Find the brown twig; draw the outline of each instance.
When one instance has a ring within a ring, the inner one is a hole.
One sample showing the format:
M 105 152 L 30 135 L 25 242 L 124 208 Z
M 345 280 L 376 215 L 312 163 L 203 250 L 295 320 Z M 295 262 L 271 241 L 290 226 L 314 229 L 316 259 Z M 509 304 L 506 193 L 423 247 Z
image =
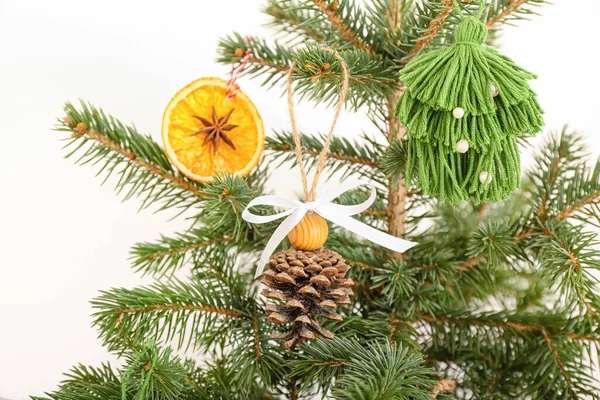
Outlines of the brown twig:
M 272 6 L 267 9 L 268 13 L 274 17 L 286 22 L 295 29 L 301 30 L 308 37 L 318 42 L 322 42 L 326 39 L 324 37 L 316 33 L 309 25 L 298 19 L 294 15 L 290 13 L 284 13 L 285 10 L 277 6 Z
M 179 311 L 183 310 L 190 311 L 201 311 L 235 317 L 241 317 L 242 315 L 239 311 L 220 307 L 213 307 L 201 305 L 185 304 L 168 305 L 166 304 L 156 304 L 148 306 L 135 308 L 133 307 L 121 308 L 114 310 L 119 313 L 119 317 L 115 327 L 116 328 L 120 325 L 125 315 L 130 315 L 140 313 L 166 311 Z
M 260 337 L 258 323 L 258 318 L 256 314 L 253 315 L 253 320 L 252 325 L 255 342 L 254 347 L 255 347 L 255 351 L 257 358 L 259 365 L 262 361 L 262 359 L 260 347 L 261 342 Z
M 504 373 L 504 371 L 503 370 L 499 370 L 496 374 L 493 380 L 493 382 L 492 380 L 488 386 L 487 393 L 489 395 L 491 395 L 492 394 L 496 386 L 502 377 Z
M 470 258 L 463 262 L 458 265 L 459 267 L 460 272 L 463 272 L 468 270 L 474 267 L 483 262 L 487 261 L 487 256 L 480 256 L 478 257 L 474 257 Z
M 388 35 L 395 34 L 397 30 L 401 27 L 402 23 L 402 4 L 396 0 L 388 0 L 388 7 L 389 7 L 386 11 L 386 18 L 390 25 L 391 30 L 388 32 Z M 400 45 L 399 41 L 395 45 Z
M 154 165 L 148 163 L 137 158 L 134 152 L 123 147 L 102 134 L 92 129 L 88 129 L 84 133 L 76 132 L 72 136 L 80 136 L 82 135 L 116 151 L 129 160 L 129 162 L 145 169 L 149 171 L 159 178 L 194 194 L 199 197 L 209 197 L 189 182 L 180 177 L 173 175 L 162 169 Z
M 529 0 L 509 0 L 506 9 L 501 13 L 497 15 L 492 17 L 486 21 L 486 26 L 490 29 L 496 24 L 501 22 L 511 15 L 517 8 L 527 2 Z
M 310 365 L 312 366 L 323 365 L 323 364 L 328 365 L 344 365 L 348 363 L 344 361 L 330 360 L 329 360 L 327 361 L 312 362 Z
M 290 377 L 289 382 L 290 380 L 290 400 L 298 400 L 298 397 L 296 385 L 296 381 L 294 377 Z
M 352 260 L 345 260 L 349 263 L 350 263 L 354 266 L 356 266 L 362 269 L 371 270 L 377 270 L 377 267 L 364 263 L 358 261 Z
M 396 182 L 393 178 L 389 178 L 388 189 L 388 202 L 387 206 L 388 226 L 388 233 L 393 236 L 403 238 L 406 232 L 406 202 L 408 195 L 408 191 L 406 185 L 405 179 L 402 175 Z M 388 131 L 388 140 L 391 144 L 392 140 L 402 139 L 405 134 L 400 128 L 400 123 L 394 113 L 395 106 L 402 94 L 402 90 L 397 90 L 387 99 Z M 397 260 L 405 256 L 399 253 L 391 253 Z
M 254 57 L 251 56 L 248 60 L 248 62 L 265 66 L 269 68 L 274 69 L 280 72 L 286 72 L 288 71 L 288 67 L 283 65 L 278 64 L 265 59 L 264 58 Z
M 580 204 L 571 206 L 562 211 L 557 215 L 557 219 L 560 220 L 571 217 L 572 216 L 586 207 L 600 199 L 600 190 L 597 190 L 591 195 L 582 202 Z
M 346 161 L 355 164 L 359 164 L 367 166 L 374 168 L 378 168 L 381 164 L 379 162 L 352 156 L 345 155 L 337 153 L 329 153 L 328 158 L 336 159 L 342 161 Z M 289 145 L 278 146 L 273 145 L 269 146 L 269 150 L 284 152 L 290 152 L 295 151 L 293 147 Z M 312 149 L 304 148 L 303 153 L 312 155 L 317 156 L 321 152 Z
M 471 326 L 478 326 L 483 327 L 515 330 L 519 332 L 541 333 L 545 332 L 548 334 L 547 328 L 539 325 L 532 325 L 510 322 L 502 322 L 482 321 L 471 319 L 442 316 L 434 316 L 425 314 L 411 322 L 419 322 L 423 321 L 429 324 L 439 325 L 452 324 L 459 324 Z M 560 331 L 551 331 L 550 334 L 554 336 L 565 336 L 572 340 L 580 340 L 600 342 L 600 336 L 582 335 L 570 332 Z M 405 321 L 397 321 L 401 323 Z
M 445 21 L 451 13 L 453 6 L 453 0 L 442 0 L 443 7 L 438 13 L 430 22 L 428 27 L 415 42 L 415 46 L 411 49 L 406 57 L 400 62 L 400 66 L 403 67 L 407 65 L 435 36 Z
M 171 256 L 180 253 L 184 253 L 193 250 L 206 247 L 217 242 L 228 242 L 233 240 L 234 238 L 230 236 L 224 236 L 224 237 L 216 240 L 210 241 L 205 241 L 200 243 L 196 243 L 185 246 L 172 249 L 166 252 L 160 253 L 156 253 L 148 254 L 145 258 L 152 260 L 159 259 Z
M 552 341 L 546 330 L 542 328 L 542 334 L 549 347 L 564 378 L 570 390 L 573 395 L 573 398 L 576 398 L 572 382 L 566 371 L 565 366 L 561 359 L 561 358 Z
M 390 314 L 390 331 L 388 335 L 388 341 L 391 347 L 394 347 L 395 343 L 393 339 L 398 325 L 396 322 L 398 321 L 393 312 L 391 313 Z
M 558 154 L 551 174 L 549 178 L 547 186 L 552 190 L 555 182 L 558 175 L 559 166 L 561 159 L 560 153 Z M 545 193 L 542 197 L 540 205 L 538 211 L 538 216 L 543 217 L 547 210 L 547 206 L 548 199 Z
M 455 390 L 456 386 L 456 382 L 452 380 L 444 379 L 442 379 L 435 384 L 432 391 L 432 396 L 434 399 L 438 397 L 439 394 L 452 392 Z
M 320 8 L 323 13 L 331 23 L 341 34 L 344 39 L 358 49 L 369 52 L 371 54 L 375 53 L 373 49 L 365 42 L 357 36 L 356 32 L 346 25 L 342 18 L 336 14 L 338 4 L 336 0 L 329 6 L 327 2 L 323 0 L 313 0 L 313 3 Z
M 421 316 L 421 320 L 422 320 L 430 324 L 441 325 L 452 323 L 460 324 L 464 324 L 472 326 L 480 326 L 492 328 L 511 329 L 521 332 L 528 331 L 539 331 L 540 327 L 536 326 L 516 323 L 510 322 L 500 323 L 488 321 L 471 320 L 467 319 L 442 316 L 433 316 L 425 314 Z
M 480 256 L 474 257 L 468 259 L 463 262 L 458 264 L 459 272 L 463 272 L 468 270 L 474 267 L 483 262 L 487 261 L 487 256 Z M 439 264 L 432 264 L 418 267 L 421 270 L 434 270 L 439 268 Z
M 575 290 L 576 291 L 579 298 L 586 308 L 588 312 L 594 319 L 598 320 L 598 317 L 596 312 L 589 303 L 585 297 L 577 286 L 574 286 Z
M 373 210 L 369 209 L 362 212 L 360 213 L 363 215 L 369 215 L 374 216 L 383 217 L 387 216 L 387 211 L 385 210 Z

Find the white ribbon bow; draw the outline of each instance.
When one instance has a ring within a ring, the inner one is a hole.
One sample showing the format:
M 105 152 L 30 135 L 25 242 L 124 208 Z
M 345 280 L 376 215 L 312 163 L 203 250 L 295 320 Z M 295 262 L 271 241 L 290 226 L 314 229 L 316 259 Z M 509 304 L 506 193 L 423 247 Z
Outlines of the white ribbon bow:
M 297 200 L 271 195 L 261 196 L 251 201 L 242 213 L 242 218 L 248 222 L 258 224 L 263 224 L 288 216 L 278 227 L 269 240 L 261 256 L 256 274 L 256 278 L 262 273 L 262 269 L 266 264 L 276 248 L 286 236 L 303 218 L 309 210 L 315 212 L 324 218 L 352 232 L 386 248 L 402 253 L 418 243 L 401 239 L 390 235 L 352 218 L 350 216 L 358 214 L 367 209 L 373 204 L 376 198 L 376 187 L 369 183 L 359 181 L 345 185 L 337 190 L 311 202 L 304 203 Z M 368 199 L 362 203 L 355 205 L 341 205 L 330 202 L 344 193 L 361 186 L 367 186 L 372 190 Z M 248 210 L 257 205 L 266 205 L 286 208 L 286 210 L 276 214 L 264 216 L 253 214 Z

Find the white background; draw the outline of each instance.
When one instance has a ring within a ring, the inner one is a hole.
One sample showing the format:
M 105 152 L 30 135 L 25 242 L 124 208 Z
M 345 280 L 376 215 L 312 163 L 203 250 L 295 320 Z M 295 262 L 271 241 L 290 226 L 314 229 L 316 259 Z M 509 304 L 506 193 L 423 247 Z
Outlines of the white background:
M 132 287 L 144 281 L 132 273 L 127 260 L 129 245 L 186 227 L 182 220 L 168 221 L 172 213 L 137 212 L 137 201 L 121 203 L 109 185 L 101 187 L 92 167 L 74 167 L 71 160 L 63 161 L 60 140 L 65 135 L 51 130 L 56 117 L 62 117 L 62 102 L 82 98 L 159 139 L 163 107 L 178 89 L 199 76 L 226 76 L 228 68 L 214 63 L 217 39 L 235 30 L 245 34 L 266 35 L 268 31 L 261 25 L 268 20 L 260 12 L 261 0 L 89 1 L 71 0 L 0 0 L 0 396 L 17 400 L 55 388 L 63 373 L 76 363 L 97 365 L 110 357 L 96 338 L 96 332 L 91 326 L 89 301 L 99 290 L 117 286 Z M 541 77 L 533 84 L 546 111 L 547 128 L 560 129 L 565 122 L 590 135 L 591 151 L 599 154 L 598 105 L 599 84 L 596 3 L 591 0 L 571 0 L 541 9 L 543 16 L 506 31 L 501 41 L 505 53 Z M 289 127 L 287 113 L 280 98 L 281 90 L 265 91 L 257 81 L 241 80 L 242 88 L 255 102 L 263 116 L 267 129 Z M 301 126 L 308 131 L 325 130 L 332 112 L 307 106 L 299 108 Z M 357 126 L 371 130 L 364 116 L 346 114 L 339 125 L 338 134 L 358 134 Z M 289 181 L 286 187 L 299 187 Z

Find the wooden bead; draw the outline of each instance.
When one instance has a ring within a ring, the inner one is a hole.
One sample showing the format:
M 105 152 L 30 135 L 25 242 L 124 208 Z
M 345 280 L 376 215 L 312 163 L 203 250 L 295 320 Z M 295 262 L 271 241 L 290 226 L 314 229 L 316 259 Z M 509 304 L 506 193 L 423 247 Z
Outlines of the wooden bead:
M 288 238 L 291 244 L 298 249 L 303 250 L 310 251 L 318 249 L 323 246 L 328 236 L 328 229 L 327 222 L 322 217 L 315 213 L 308 213 L 294 228 L 288 235 Z

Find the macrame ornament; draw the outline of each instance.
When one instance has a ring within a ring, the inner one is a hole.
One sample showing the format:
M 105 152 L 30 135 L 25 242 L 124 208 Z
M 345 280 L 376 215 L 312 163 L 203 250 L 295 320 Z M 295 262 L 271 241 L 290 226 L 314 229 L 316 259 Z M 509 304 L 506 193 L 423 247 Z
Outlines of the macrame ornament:
M 477 18 L 470 16 L 462 19 L 456 29 L 456 42 L 449 47 L 421 54 L 407 64 L 399 75 L 406 88 L 396 107 L 396 114 L 407 129 L 407 179 L 414 179 L 423 192 L 453 204 L 470 199 L 475 203 L 505 200 L 520 184 L 520 160 L 516 137 L 538 134 L 543 125 L 542 110 L 527 80 L 537 77 L 494 49 L 484 45 L 488 33 L 486 25 Z
M 353 280 L 346 277 L 349 267 L 340 254 L 324 247 L 328 233 L 327 220 L 371 241 L 398 252 L 403 252 L 417 243 L 393 237 L 350 217 L 367 209 L 376 199 L 375 187 L 371 183 L 352 182 L 336 192 L 314 199 L 318 180 L 325 166 L 335 124 L 341 111 L 348 88 L 349 78 L 348 68 L 343 59 L 329 48 L 322 49 L 334 54 L 341 66 L 343 74 L 343 82 L 333 121 L 318 160 L 312 184 L 309 186 L 303 158 L 301 139 L 297 128 L 292 97 L 292 75 L 295 63 L 289 68 L 287 80 L 288 103 L 297 159 L 301 174 L 305 202 L 277 196 L 261 196 L 251 201 L 241 215 L 247 222 L 261 224 L 287 217 L 277 228 L 269 240 L 261 257 L 257 274 L 264 273 L 262 283 L 269 288 L 262 291 L 262 295 L 275 302 L 266 306 L 269 321 L 279 325 L 292 325 L 288 331 L 273 333 L 272 338 L 285 340 L 284 346 L 290 348 L 307 340 L 322 337 L 330 339 L 334 337 L 333 333 L 320 325 L 323 319 L 342 321 L 342 315 L 334 311 L 336 307 L 351 304 Z M 369 199 L 358 205 L 340 205 L 331 201 L 347 191 L 355 189 L 362 186 L 367 186 L 372 190 Z M 251 213 L 249 209 L 259 205 L 275 206 L 286 210 L 272 215 L 260 215 Z M 294 247 L 271 255 L 286 235 Z

